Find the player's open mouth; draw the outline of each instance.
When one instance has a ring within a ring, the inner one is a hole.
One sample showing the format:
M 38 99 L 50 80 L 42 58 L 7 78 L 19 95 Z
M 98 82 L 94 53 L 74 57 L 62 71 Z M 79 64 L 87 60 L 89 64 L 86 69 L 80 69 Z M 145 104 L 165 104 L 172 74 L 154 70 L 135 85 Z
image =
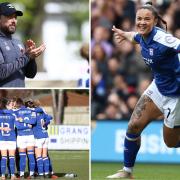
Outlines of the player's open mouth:
M 145 32 L 147 29 L 147 27 L 142 26 L 144 27 L 138 26 L 138 31 L 141 32 Z
M 137 27 L 140 28 L 138 29 L 142 31 L 146 30 L 146 27 L 142 26 Z

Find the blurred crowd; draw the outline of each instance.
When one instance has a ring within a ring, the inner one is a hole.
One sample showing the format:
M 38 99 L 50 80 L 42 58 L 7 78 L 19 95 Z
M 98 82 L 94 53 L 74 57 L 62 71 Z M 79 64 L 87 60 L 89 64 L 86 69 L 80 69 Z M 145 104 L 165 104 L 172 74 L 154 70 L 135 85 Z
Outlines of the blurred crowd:
M 139 45 L 134 45 L 127 41 L 123 41 L 120 45 L 115 45 L 113 38 L 113 34 L 111 30 L 113 25 L 126 31 L 135 31 L 135 15 L 138 8 L 146 2 L 139 0 L 135 1 L 127 0 L 92 0 L 91 3 L 91 54 L 91 67 L 92 95 L 91 110 L 92 120 L 103 119 L 129 119 L 136 103 L 143 92 L 152 81 L 152 76 L 149 68 L 145 64 L 141 58 Z M 168 25 L 168 32 L 172 33 L 176 37 L 180 38 L 180 0 L 152 0 L 153 4 L 155 5 L 159 12 Z

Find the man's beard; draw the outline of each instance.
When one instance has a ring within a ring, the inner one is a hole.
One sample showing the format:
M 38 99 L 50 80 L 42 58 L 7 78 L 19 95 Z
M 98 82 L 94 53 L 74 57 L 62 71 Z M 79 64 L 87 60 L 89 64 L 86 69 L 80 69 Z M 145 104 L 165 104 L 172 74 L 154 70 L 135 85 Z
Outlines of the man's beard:
M 11 25 L 7 27 L 1 27 L 1 31 L 7 35 L 9 35 L 14 34 L 16 30 L 16 26 Z

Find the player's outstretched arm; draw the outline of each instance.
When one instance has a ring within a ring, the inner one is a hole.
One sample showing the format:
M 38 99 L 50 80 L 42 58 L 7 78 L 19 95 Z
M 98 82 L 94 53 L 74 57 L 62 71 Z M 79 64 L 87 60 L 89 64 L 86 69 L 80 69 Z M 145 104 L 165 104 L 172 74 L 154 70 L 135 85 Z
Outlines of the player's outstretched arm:
M 127 40 L 132 41 L 130 42 L 134 42 L 134 37 L 136 33 L 137 32 L 130 31 L 132 32 L 127 32 L 117 28 L 114 26 L 113 25 L 112 31 L 114 32 L 114 36 L 115 40 L 117 43 L 121 43 L 122 41 L 126 39 Z

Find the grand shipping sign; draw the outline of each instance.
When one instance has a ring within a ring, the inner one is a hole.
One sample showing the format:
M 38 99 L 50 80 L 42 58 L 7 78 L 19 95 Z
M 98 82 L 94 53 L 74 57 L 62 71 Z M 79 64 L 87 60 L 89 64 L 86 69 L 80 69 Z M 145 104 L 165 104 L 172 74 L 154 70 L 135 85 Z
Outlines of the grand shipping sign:
M 51 125 L 48 127 L 49 141 L 48 149 L 53 150 L 89 150 L 90 144 L 90 128 L 89 126 L 85 126 L 67 125 Z

